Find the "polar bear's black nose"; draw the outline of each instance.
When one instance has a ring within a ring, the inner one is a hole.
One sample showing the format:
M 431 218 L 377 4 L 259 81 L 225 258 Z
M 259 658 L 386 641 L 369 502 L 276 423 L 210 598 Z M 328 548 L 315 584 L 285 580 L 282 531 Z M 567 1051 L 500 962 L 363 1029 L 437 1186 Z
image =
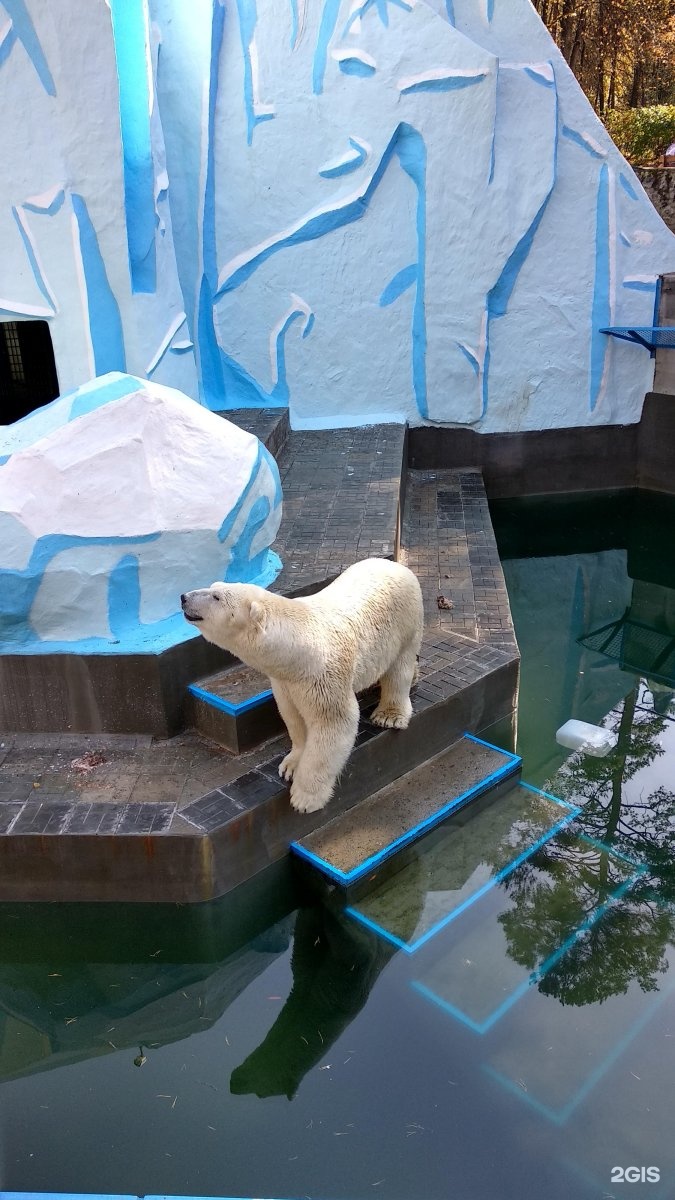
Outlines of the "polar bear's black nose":
M 186 599 L 186 595 L 185 594 L 181 594 L 181 603 L 182 607 L 184 607 Z

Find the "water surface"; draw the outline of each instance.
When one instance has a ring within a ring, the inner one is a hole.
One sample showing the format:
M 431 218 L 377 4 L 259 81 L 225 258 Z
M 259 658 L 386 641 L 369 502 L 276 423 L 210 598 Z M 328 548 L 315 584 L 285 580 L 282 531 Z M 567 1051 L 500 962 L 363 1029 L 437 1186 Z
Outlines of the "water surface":
M 675 631 L 674 503 L 669 499 L 631 493 L 607 497 L 501 503 L 492 509 L 523 659 L 517 735 L 526 781 L 581 812 L 556 830 L 561 806 L 526 790 L 467 812 L 422 844 L 418 858 L 359 907 L 382 933 L 352 913 L 308 900 L 284 879 L 236 912 L 228 900 L 199 909 L 5 905 L 0 910 L 0 1180 L 3 1189 L 287 1197 L 503 1200 L 643 1196 L 661 1200 L 675 1192 L 675 1141 L 671 1132 L 675 1045 L 675 877 L 672 848 L 675 807 L 675 709 L 666 642 Z M 557 747 L 554 732 L 570 717 L 608 725 L 617 735 L 616 749 L 601 760 Z M 614 622 L 625 635 L 618 658 L 593 650 L 581 640 Z M 627 1167 L 656 1168 L 659 1182 L 618 1182 Z

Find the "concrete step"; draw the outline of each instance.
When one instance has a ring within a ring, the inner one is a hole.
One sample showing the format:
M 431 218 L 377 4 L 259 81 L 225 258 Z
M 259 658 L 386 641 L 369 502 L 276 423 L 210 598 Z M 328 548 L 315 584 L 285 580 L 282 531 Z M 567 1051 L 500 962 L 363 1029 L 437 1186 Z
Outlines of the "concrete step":
M 321 881 L 350 891 L 366 882 L 370 886 L 382 880 L 382 872 L 400 868 L 408 862 L 410 849 L 449 816 L 487 793 L 494 793 L 501 788 L 511 788 L 521 772 L 521 758 L 466 733 L 445 752 L 371 795 L 359 805 L 291 844 L 291 851 L 321 877 Z
M 188 700 L 186 706 L 186 722 L 200 733 L 235 753 L 241 753 L 269 739 L 284 729 L 267 678 L 245 664 L 237 663 L 231 667 L 188 686 Z
M 283 449 L 290 432 L 288 408 L 247 408 L 220 411 L 215 414 L 230 421 L 234 424 L 257 437 L 266 447 L 274 457 L 278 458 Z
M 186 708 L 188 722 L 197 732 L 237 754 L 250 750 L 286 730 L 279 714 L 267 677 L 239 662 L 233 666 L 188 687 L 189 697 Z M 372 688 L 358 696 L 362 711 L 370 711 L 377 701 L 378 689 Z

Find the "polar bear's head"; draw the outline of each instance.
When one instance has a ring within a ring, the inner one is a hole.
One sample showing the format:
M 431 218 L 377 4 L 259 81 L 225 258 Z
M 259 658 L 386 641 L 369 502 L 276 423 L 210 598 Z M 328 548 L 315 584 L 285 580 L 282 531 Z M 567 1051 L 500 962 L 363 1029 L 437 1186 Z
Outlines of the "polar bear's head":
M 301 663 L 304 670 L 317 669 L 323 655 L 322 647 L 307 631 L 309 613 L 303 600 L 284 597 L 253 584 L 215 582 L 210 588 L 191 591 L 181 596 L 183 615 L 207 640 L 227 650 L 247 664 L 268 675 L 283 678 L 297 676 Z
M 216 582 L 208 588 L 191 591 L 181 596 L 181 603 L 184 616 L 190 623 L 195 624 L 205 639 L 246 659 L 247 650 L 253 649 L 260 639 L 267 625 L 269 606 L 269 593 L 256 585 Z

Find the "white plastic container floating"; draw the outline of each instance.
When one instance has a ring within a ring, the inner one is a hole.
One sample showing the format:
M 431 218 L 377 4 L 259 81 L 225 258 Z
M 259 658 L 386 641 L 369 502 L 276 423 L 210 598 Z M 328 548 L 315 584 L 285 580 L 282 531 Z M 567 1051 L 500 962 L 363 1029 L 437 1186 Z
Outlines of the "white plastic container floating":
M 604 757 L 617 745 L 617 735 L 608 729 L 575 719 L 571 719 L 558 729 L 556 736 L 556 740 L 559 745 L 597 757 Z

